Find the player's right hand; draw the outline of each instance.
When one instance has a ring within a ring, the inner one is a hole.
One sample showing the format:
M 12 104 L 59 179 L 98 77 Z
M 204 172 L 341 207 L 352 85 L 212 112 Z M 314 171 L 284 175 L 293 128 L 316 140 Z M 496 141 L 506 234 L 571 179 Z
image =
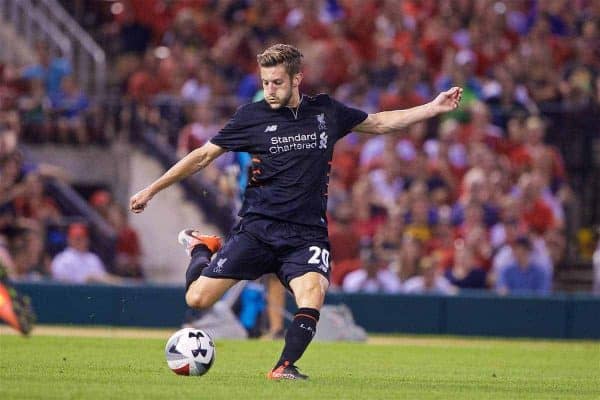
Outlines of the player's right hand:
M 153 195 L 147 187 L 134 195 L 130 199 L 130 210 L 135 213 L 141 213 L 146 207 L 148 202 L 152 199 Z

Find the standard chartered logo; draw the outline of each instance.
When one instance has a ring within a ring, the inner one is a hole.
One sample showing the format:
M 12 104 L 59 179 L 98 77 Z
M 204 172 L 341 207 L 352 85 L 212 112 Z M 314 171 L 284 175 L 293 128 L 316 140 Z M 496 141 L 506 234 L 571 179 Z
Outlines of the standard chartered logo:
M 309 134 L 299 134 L 291 136 L 283 136 L 271 137 L 270 140 L 271 145 L 268 150 L 272 154 L 277 154 L 292 151 L 311 149 L 317 149 L 317 144 L 319 149 L 327 149 L 327 134 L 323 131 L 318 137 L 316 132 Z

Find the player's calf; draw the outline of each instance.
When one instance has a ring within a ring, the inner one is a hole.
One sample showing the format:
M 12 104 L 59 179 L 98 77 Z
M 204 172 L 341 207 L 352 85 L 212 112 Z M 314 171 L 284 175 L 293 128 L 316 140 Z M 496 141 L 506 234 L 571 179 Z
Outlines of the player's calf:
M 312 340 L 316 332 L 316 328 L 320 315 L 319 310 L 311 308 L 300 308 L 295 314 L 292 322 L 288 328 L 285 337 L 285 344 L 281 355 L 273 370 L 274 371 L 283 366 L 293 366 L 296 361 L 300 359 L 306 349 Z

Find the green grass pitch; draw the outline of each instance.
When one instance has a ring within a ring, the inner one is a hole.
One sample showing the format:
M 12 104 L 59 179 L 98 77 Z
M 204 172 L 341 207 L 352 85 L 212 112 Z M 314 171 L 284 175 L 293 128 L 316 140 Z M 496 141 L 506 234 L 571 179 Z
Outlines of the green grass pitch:
M 302 371 L 310 375 L 310 382 L 273 382 L 265 379 L 265 374 L 279 354 L 283 342 L 247 341 L 217 341 L 217 356 L 212 370 L 203 377 L 181 377 L 174 374 L 166 367 L 163 350 L 166 339 L 138 339 L 38 336 L 27 339 L 12 335 L 1 335 L 0 340 L 0 399 L 129 399 L 439 399 L 600 399 L 600 342 L 570 342 L 436 338 L 425 339 L 401 338 L 390 340 L 391 344 L 313 343 L 298 364 Z

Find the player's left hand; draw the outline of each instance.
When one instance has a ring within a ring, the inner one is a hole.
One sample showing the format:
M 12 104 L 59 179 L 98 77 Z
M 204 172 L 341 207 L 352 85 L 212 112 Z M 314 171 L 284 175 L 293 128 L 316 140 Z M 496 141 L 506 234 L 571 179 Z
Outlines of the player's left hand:
M 444 113 L 456 109 L 458 106 L 462 97 L 463 89 L 459 87 L 453 87 L 446 91 L 442 92 L 432 101 L 432 105 L 435 109 L 437 113 Z

